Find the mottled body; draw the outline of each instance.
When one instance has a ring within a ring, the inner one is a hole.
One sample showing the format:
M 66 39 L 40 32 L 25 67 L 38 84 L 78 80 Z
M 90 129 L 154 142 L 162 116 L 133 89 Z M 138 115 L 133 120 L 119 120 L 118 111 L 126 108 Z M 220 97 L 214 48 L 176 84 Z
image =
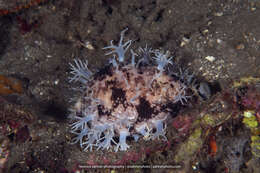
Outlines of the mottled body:
M 71 77 L 71 81 L 82 82 L 82 92 L 75 105 L 71 110 L 72 126 L 71 132 L 77 136 L 73 139 L 73 143 L 79 142 L 81 146 L 86 150 L 99 149 L 107 149 L 114 148 L 115 152 L 119 150 L 124 151 L 130 147 L 127 143 L 127 137 L 132 136 L 136 141 L 141 137 L 146 140 L 152 139 L 158 139 L 167 140 L 166 133 L 166 120 L 175 112 L 178 106 L 186 103 L 189 96 L 186 96 L 187 86 L 175 76 L 170 75 L 166 68 L 173 64 L 172 57 L 168 58 L 168 55 L 163 53 L 158 50 L 147 49 L 149 48 L 140 49 L 141 54 L 139 55 L 131 51 L 130 63 L 127 62 L 126 51 L 131 46 L 131 40 L 123 43 L 124 34 L 126 30 L 121 33 L 119 45 L 115 46 L 111 40 L 111 46 L 105 47 L 105 49 L 114 49 L 106 55 L 114 54 L 109 64 L 94 74 L 88 69 L 87 64 L 79 60 L 75 60 L 76 66 L 71 64 L 73 77 Z M 139 57 L 139 61 L 135 62 L 135 56 Z

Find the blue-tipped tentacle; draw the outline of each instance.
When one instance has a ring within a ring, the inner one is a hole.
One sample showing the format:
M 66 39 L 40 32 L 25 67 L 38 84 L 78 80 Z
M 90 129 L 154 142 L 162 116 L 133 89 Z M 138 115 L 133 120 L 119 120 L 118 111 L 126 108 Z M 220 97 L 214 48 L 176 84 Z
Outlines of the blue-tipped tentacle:
M 173 102 L 175 103 L 180 101 L 182 105 L 183 105 L 188 102 L 187 98 L 189 98 L 192 96 L 188 96 L 187 97 L 186 92 L 187 87 L 184 85 L 183 85 L 180 90 L 179 90 L 177 94 L 174 98 Z
M 140 63 L 147 65 L 150 63 L 151 55 L 153 52 L 152 48 L 148 48 L 147 43 L 145 47 L 145 48 L 140 47 L 139 50 L 139 51 L 141 55 L 140 55 L 142 58 L 138 60 L 136 67 L 139 67 Z
M 75 61 L 75 65 L 71 64 L 71 63 L 69 64 L 71 68 L 72 71 L 70 73 L 74 76 L 70 77 L 69 82 L 76 82 L 78 81 L 83 83 L 83 84 L 87 83 L 90 79 L 92 75 L 92 73 L 88 68 L 88 62 L 87 60 L 84 62 L 78 59 L 77 61 L 75 58 L 74 63 Z
M 144 124 L 139 124 L 135 126 L 135 128 L 136 132 L 141 134 L 146 141 L 148 138 L 149 138 L 151 129 L 150 130 L 147 124 L 148 123 L 142 123 Z
M 149 136 L 153 139 L 157 139 L 155 138 L 159 139 L 161 136 L 163 139 L 163 140 L 167 141 L 167 137 L 165 136 L 166 132 L 166 123 L 164 127 L 164 122 L 166 118 L 166 117 L 162 119 L 154 119 L 151 121 L 153 125 L 156 129 L 156 132 L 151 134 L 151 136 Z
M 126 42 L 123 45 L 123 40 L 125 32 L 129 29 L 128 28 L 124 29 L 121 33 L 121 35 L 120 40 L 118 46 L 116 46 L 113 44 L 113 40 L 110 41 L 110 44 L 112 45 L 104 47 L 103 49 L 111 49 L 113 50 L 105 54 L 106 55 L 108 55 L 116 53 L 118 56 L 118 61 L 121 62 L 119 63 L 124 62 L 125 58 L 125 54 L 128 49 L 130 46 L 132 42 L 132 40 L 130 40 Z
M 118 64 L 115 58 L 115 55 L 113 55 L 113 58 L 109 60 L 109 63 L 113 64 L 112 65 L 116 70 L 117 72 L 118 70 Z
M 97 131 L 93 129 L 90 129 L 87 135 L 87 140 L 81 144 L 83 145 L 81 146 L 86 145 L 86 148 L 85 146 L 84 151 L 87 151 L 89 149 L 91 152 L 93 148 L 93 146 L 97 146 L 97 141 L 98 141 L 100 137 L 102 132 L 101 131 Z
M 167 54 L 163 54 L 161 51 L 157 50 L 154 51 L 155 57 L 151 57 L 156 60 L 157 68 L 161 73 L 168 64 L 169 64 L 173 65 L 172 61 L 171 61 L 173 57 L 168 58 L 168 55 Z
M 74 144 L 78 142 L 79 140 L 81 148 L 83 144 L 83 139 L 86 135 L 87 137 L 87 135 L 89 131 L 90 130 L 86 128 L 82 130 L 78 133 L 74 131 L 72 131 L 70 132 L 77 135 L 77 136 L 73 138 L 71 144 Z
M 130 146 L 126 143 L 126 137 L 130 135 L 129 131 L 127 130 L 129 129 L 120 129 L 119 133 L 120 137 L 119 135 L 119 141 L 115 148 L 115 152 L 119 151 L 118 150 L 122 151 L 126 151 Z
M 131 63 L 132 67 L 135 67 L 135 56 L 137 56 L 137 54 L 131 49 L 130 51 L 132 56 L 131 59 Z
M 88 108 L 84 110 L 82 110 L 84 116 L 82 117 L 76 116 L 72 117 L 75 121 L 75 122 L 71 124 L 71 131 L 74 132 L 78 131 L 79 130 L 88 129 L 87 123 L 90 121 L 92 121 L 96 118 L 97 114 L 96 113 L 98 112 L 93 112 L 89 109 Z
M 115 145 L 116 143 L 113 138 L 114 136 L 114 129 L 110 128 L 112 129 L 109 129 L 105 132 L 104 133 L 105 136 L 99 140 L 104 140 L 101 142 L 99 142 L 97 150 L 101 149 L 99 148 L 103 149 L 101 150 L 108 149 L 112 146 L 112 141 Z

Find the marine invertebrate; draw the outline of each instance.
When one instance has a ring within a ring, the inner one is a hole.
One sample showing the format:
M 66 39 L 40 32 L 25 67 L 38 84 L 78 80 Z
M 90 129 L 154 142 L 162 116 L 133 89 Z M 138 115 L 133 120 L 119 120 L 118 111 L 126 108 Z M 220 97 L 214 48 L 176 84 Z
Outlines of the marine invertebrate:
M 109 55 L 115 53 L 118 55 L 118 60 L 119 62 L 123 62 L 125 57 L 125 53 L 131 45 L 132 40 L 130 40 L 126 42 L 123 45 L 122 41 L 123 43 L 123 39 L 124 33 L 128 30 L 127 28 L 121 32 L 121 36 L 120 39 L 119 44 L 120 45 L 116 46 L 113 44 L 113 40 L 111 40 L 111 46 L 104 47 L 103 49 L 115 49 L 111 51 L 105 54 L 105 55 Z
M 127 56 L 127 51 L 131 45 L 131 39 L 123 44 L 124 35 L 127 29 L 122 31 L 118 46 L 114 45 L 112 40 L 111 45 L 102 49 L 113 49 L 105 55 L 113 55 L 108 64 L 94 74 L 88 68 L 87 63 L 80 60 L 75 60 L 75 65 L 70 64 L 72 77 L 70 78 L 70 82 L 79 82 L 82 84 L 80 94 L 75 105 L 71 110 L 71 116 L 72 121 L 71 128 L 71 132 L 77 136 L 71 142 L 75 143 L 79 142 L 81 147 L 85 150 L 102 149 L 114 149 L 114 151 L 126 151 L 130 146 L 127 141 L 128 136 L 132 137 L 137 141 L 141 138 L 148 140 L 152 140 L 161 139 L 167 141 L 166 132 L 166 120 L 171 116 L 176 116 L 176 113 L 183 103 L 188 101 L 189 97 L 187 93 L 188 89 L 184 82 L 178 80 L 170 75 L 166 67 L 173 64 L 172 57 L 168 58 L 169 56 L 158 50 L 153 50 L 147 47 L 139 49 L 141 54 L 135 53 L 131 48 L 130 53 L 130 57 Z
M 171 60 L 173 57 L 168 58 L 168 55 L 161 52 L 162 51 L 156 50 L 155 52 L 154 50 L 155 57 L 152 57 L 156 60 L 157 68 L 161 74 L 161 72 L 163 72 L 165 67 L 169 64 L 173 65 L 172 64 L 172 61 Z

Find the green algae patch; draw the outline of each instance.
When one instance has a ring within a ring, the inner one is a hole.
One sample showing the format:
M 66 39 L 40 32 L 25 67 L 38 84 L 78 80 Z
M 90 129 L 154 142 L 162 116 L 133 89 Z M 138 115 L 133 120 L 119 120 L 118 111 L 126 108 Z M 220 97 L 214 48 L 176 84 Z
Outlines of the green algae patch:
M 257 77 L 248 76 L 250 77 L 243 77 L 236 81 L 234 81 L 232 86 L 233 88 L 237 88 L 245 85 L 258 83 L 260 82 L 260 78 L 255 78 Z
M 260 158 L 260 138 L 259 134 L 260 130 L 257 119 L 255 115 L 255 111 L 249 110 L 245 111 L 244 110 L 243 117 L 243 122 L 249 129 L 250 127 L 251 135 L 251 142 L 250 147 L 251 145 L 251 151 L 254 156 L 258 158 Z
M 226 112 L 222 112 L 220 113 L 212 114 L 208 113 L 204 115 L 203 116 L 201 120 L 201 124 L 205 126 L 207 126 L 214 127 L 219 125 L 223 123 L 231 117 L 231 114 L 225 113 Z
M 248 127 L 251 129 L 252 128 L 256 128 L 258 125 L 258 123 L 255 116 L 253 116 L 249 118 L 248 117 L 244 117 L 243 119 L 243 123 Z
M 214 118 L 209 114 L 205 114 L 202 119 L 202 123 L 210 126 L 215 126 L 216 123 L 215 122 Z
M 251 150 L 253 155 L 259 158 L 260 156 L 260 136 L 251 136 L 251 142 L 252 140 L 250 147 L 251 145 Z
M 252 132 L 253 128 L 257 128 L 258 124 L 258 122 L 254 114 L 256 113 L 253 111 L 245 111 L 243 115 L 244 116 L 243 121 L 244 124 L 251 129 Z
M 202 147 L 203 141 L 201 138 L 202 131 L 203 130 L 199 127 L 194 130 L 194 131 L 186 141 L 181 145 L 180 146 L 177 153 L 174 158 L 175 162 L 180 162 L 186 159 L 191 157 L 192 156 Z

